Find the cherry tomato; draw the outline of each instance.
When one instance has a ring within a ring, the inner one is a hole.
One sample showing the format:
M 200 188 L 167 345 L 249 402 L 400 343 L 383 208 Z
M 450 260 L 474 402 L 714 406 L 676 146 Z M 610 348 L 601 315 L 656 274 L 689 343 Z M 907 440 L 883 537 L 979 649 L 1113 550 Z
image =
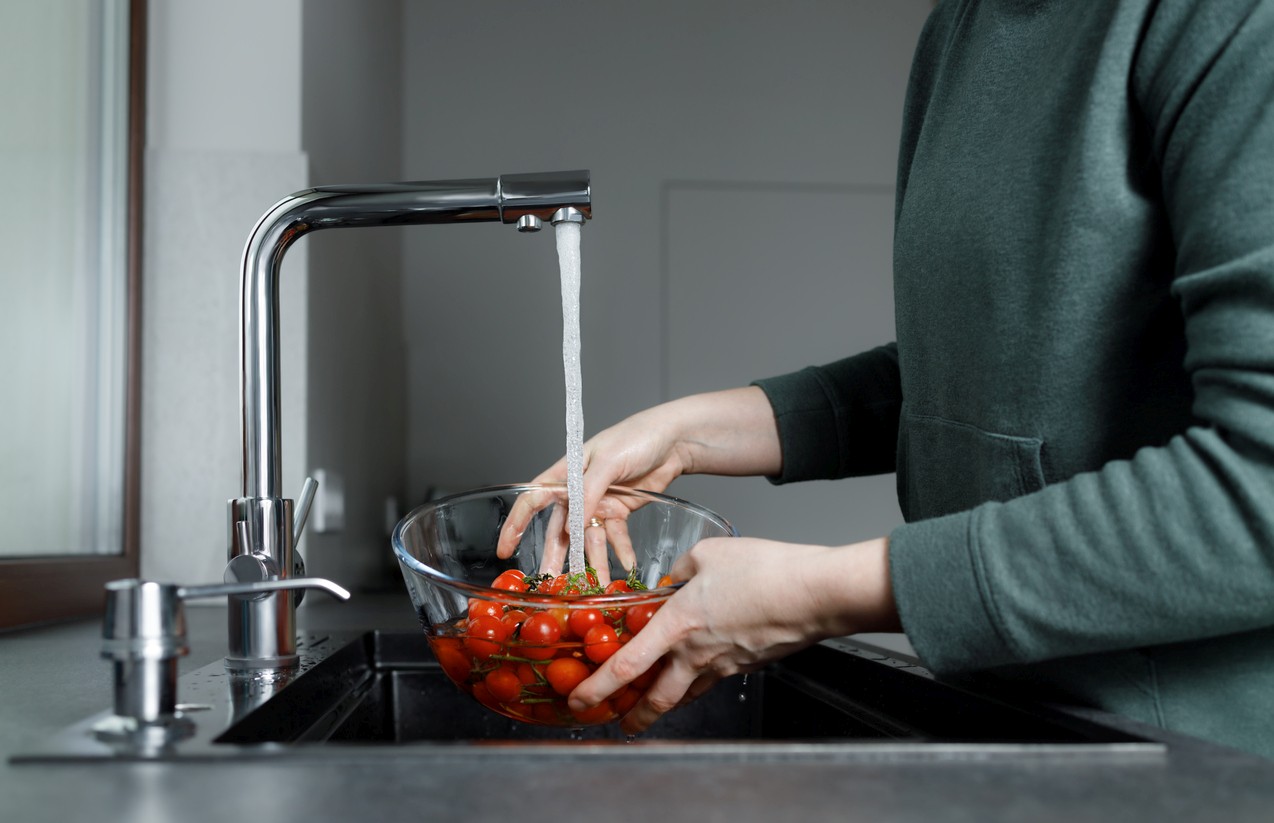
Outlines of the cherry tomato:
M 470 620 L 480 617 L 490 617 L 497 620 L 501 619 L 504 613 L 504 607 L 497 602 L 480 598 L 470 598 L 468 616 Z
M 648 670 L 632 680 L 629 685 L 634 689 L 638 691 L 643 692 L 651 686 L 657 678 L 662 668 L 662 661 L 656 661 Z
M 462 683 L 467 679 L 472 668 L 472 660 L 464 649 L 463 642 L 460 638 L 446 637 L 431 638 L 431 644 L 434 654 L 445 674 L 454 681 Z
M 499 702 L 508 703 L 517 700 L 522 690 L 523 684 L 513 669 L 503 666 L 488 673 L 484 679 L 484 684 L 491 695 Z
M 554 659 L 548 666 L 545 673 L 548 680 L 554 691 L 561 695 L 567 695 L 591 673 L 589 667 L 577 659 L 570 657 Z
M 534 722 L 534 715 L 532 707 L 519 702 L 515 701 L 505 703 L 503 708 L 517 718 L 525 722 Z
M 498 711 L 500 707 L 498 703 L 484 684 L 485 683 L 477 683 L 473 685 L 472 695 L 483 705 Z
M 641 631 L 649 622 L 655 612 L 659 608 L 657 604 L 646 603 L 633 606 L 629 608 L 625 617 L 625 626 L 629 632 L 634 634 Z
M 672 586 L 674 584 L 674 580 L 668 575 L 664 575 L 658 580 L 657 588 L 660 588 Z
M 589 629 L 584 639 L 584 650 L 587 657 L 595 663 L 602 663 L 619 650 L 621 644 L 613 628 L 603 623 L 596 625 Z
M 633 591 L 626 580 L 618 579 L 610 582 L 604 589 L 604 594 L 627 593 Z
M 608 700 L 604 700 L 597 705 L 591 708 L 580 711 L 571 711 L 571 713 L 577 721 L 583 724 L 595 724 L 605 722 L 613 717 L 613 708 Z
M 546 660 L 553 657 L 556 652 L 555 646 L 561 639 L 561 626 L 551 613 L 541 612 L 530 616 L 522 625 L 520 639 L 525 645 L 519 648 L 520 656 L 535 660 Z
M 491 588 L 516 592 L 525 592 L 527 589 L 527 585 L 524 580 L 525 574 L 521 571 L 517 569 L 510 569 L 498 575 L 491 585 Z
M 569 586 L 569 579 L 567 574 L 561 574 L 551 580 L 542 586 L 542 590 L 551 595 L 559 595 L 564 594 Z
M 584 638 L 591 628 L 602 623 L 604 619 L 601 611 L 597 609 L 577 609 L 570 612 L 568 620 L 570 630 L 577 638 Z
M 511 609 L 505 613 L 501 619 L 508 631 L 510 638 L 514 633 L 518 626 L 526 620 L 528 616 L 525 611 L 518 609 Z
M 540 723 L 547 725 L 559 725 L 561 722 L 558 712 L 551 703 L 538 703 L 533 705 L 533 717 Z
M 535 667 L 529 663 L 520 663 L 516 669 L 516 674 L 520 682 L 526 686 L 535 686 L 541 679 L 537 675 Z
M 561 633 L 561 640 L 567 640 L 574 636 L 571 631 L 569 621 L 571 610 L 566 608 L 554 608 L 546 611 L 558 622 Z
M 627 714 L 643 696 L 643 692 L 637 689 L 629 688 L 628 690 L 620 693 L 618 697 L 611 697 L 613 711 L 621 717 Z
M 476 657 L 480 659 L 487 659 L 501 650 L 503 641 L 507 638 L 508 630 L 500 620 L 485 616 L 472 619 L 468 622 L 464 643 L 467 649 Z

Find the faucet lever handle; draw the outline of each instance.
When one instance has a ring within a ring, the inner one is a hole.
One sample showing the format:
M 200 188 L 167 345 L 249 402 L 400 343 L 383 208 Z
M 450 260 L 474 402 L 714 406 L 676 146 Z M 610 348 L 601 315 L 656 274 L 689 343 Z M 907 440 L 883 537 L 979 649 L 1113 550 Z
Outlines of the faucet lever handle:
M 319 484 L 313 477 L 309 475 L 304 482 L 301 494 L 297 503 L 293 524 L 293 545 L 299 545 Z
M 183 600 L 224 596 L 238 596 L 268 594 L 275 591 L 288 590 L 320 589 L 340 600 L 347 601 L 351 596 L 350 592 L 341 586 L 325 578 L 311 577 L 296 577 L 290 578 L 192 586 L 178 586 L 176 595 Z

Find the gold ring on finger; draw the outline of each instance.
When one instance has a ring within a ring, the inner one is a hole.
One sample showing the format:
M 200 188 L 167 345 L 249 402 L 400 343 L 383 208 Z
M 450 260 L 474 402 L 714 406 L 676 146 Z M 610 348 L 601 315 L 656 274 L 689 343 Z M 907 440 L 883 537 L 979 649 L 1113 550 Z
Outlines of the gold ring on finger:
M 602 521 L 596 517 L 590 519 L 588 526 L 593 527 L 602 527 L 603 525 Z

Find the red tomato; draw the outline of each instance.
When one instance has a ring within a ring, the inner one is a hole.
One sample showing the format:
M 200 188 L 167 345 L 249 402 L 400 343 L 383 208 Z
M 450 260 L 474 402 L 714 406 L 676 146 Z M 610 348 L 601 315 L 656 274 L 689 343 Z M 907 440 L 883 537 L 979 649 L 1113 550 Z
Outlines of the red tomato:
M 584 638 L 584 650 L 587 657 L 595 663 L 602 663 L 619 650 L 621 644 L 613 628 L 603 623 L 594 626 L 589 630 Z
M 504 613 L 504 607 L 497 602 L 480 598 L 470 598 L 468 616 L 470 620 L 480 617 L 489 617 L 500 620 Z
M 551 703 L 535 703 L 532 710 L 535 720 L 546 725 L 559 725 L 561 721 L 556 710 Z
M 612 698 L 612 707 L 617 716 L 621 717 L 629 713 L 644 694 L 639 690 L 630 688 L 618 696 Z
M 520 639 L 524 645 L 518 648 L 521 656 L 534 660 L 546 660 L 553 657 L 556 652 L 555 646 L 561 639 L 561 626 L 552 614 L 545 612 L 530 615 L 522 625 Z
M 535 667 L 529 663 L 520 663 L 516 669 L 516 674 L 520 682 L 526 686 L 533 686 L 539 682 Z
M 513 702 L 504 704 L 505 710 L 525 722 L 534 722 L 534 716 L 532 707 L 519 702 Z
M 555 692 L 561 695 L 567 695 L 591 673 L 589 668 L 576 658 L 557 658 L 548 665 L 545 674 Z
M 491 695 L 498 701 L 504 703 L 516 701 L 521 693 L 523 684 L 514 671 L 510 668 L 502 666 L 488 673 L 484 679 L 484 684 Z
M 561 574 L 542 586 L 542 590 L 551 595 L 559 595 L 564 594 L 569 586 L 569 579 L 567 574 Z
M 483 682 L 474 684 L 472 693 L 475 699 L 489 708 L 498 710 L 500 706 Z
M 603 723 L 611 719 L 614 715 L 613 708 L 608 700 L 604 700 L 596 706 L 579 712 L 573 711 L 571 713 L 578 722 L 587 725 Z
M 518 626 L 525 621 L 528 615 L 525 611 L 517 609 L 511 609 L 505 613 L 501 619 L 508 631 L 508 635 L 511 637 Z
M 487 659 L 501 650 L 503 641 L 507 638 L 508 630 L 500 620 L 485 616 L 472 619 L 468 622 L 464 643 L 467 649 L 476 657 L 482 659 Z
M 603 616 L 601 611 L 597 609 L 577 609 L 570 612 L 568 620 L 570 630 L 577 638 L 584 638 L 591 628 L 603 622 Z
M 625 626 L 629 632 L 634 634 L 641 631 L 648 623 L 659 606 L 656 604 L 648 603 L 633 606 L 629 608 L 625 617 Z
M 612 580 L 604 589 L 604 594 L 625 593 L 633 591 L 625 579 Z
M 558 622 L 561 634 L 561 639 L 565 640 L 569 639 L 573 636 L 570 627 L 569 621 L 571 610 L 566 608 L 554 608 L 546 611 Z
M 654 682 L 657 678 L 662 668 L 662 661 L 656 661 L 647 671 L 633 679 L 630 684 L 633 689 L 642 692 L 648 689 Z
M 451 679 L 462 684 L 468 677 L 472 668 L 472 660 L 465 651 L 461 638 L 433 638 L 431 645 L 436 658 L 446 675 Z
M 493 582 L 491 588 L 516 592 L 525 592 L 528 585 L 524 582 L 525 574 L 521 571 L 517 569 L 510 569 L 500 574 Z
M 664 575 L 658 580 L 657 588 L 661 588 L 671 586 L 674 582 L 672 577 L 668 575 Z

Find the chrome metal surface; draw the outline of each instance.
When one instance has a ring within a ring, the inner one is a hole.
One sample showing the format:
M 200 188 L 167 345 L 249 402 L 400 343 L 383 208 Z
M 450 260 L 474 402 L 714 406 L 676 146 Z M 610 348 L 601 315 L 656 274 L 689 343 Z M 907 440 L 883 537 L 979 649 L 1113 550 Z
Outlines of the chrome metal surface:
M 303 485 L 302 491 L 296 509 L 293 527 L 293 545 L 299 545 L 319 484 L 313 477 L 307 477 Z
M 580 211 L 571 207 L 567 207 L 558 210 L 551 215 L 550 222 L 555 225 L 565 222 L 578 223 L 582 224 L 585 220 L 585 215 Z
M 299 550 L 299 545 L 319 484 L 315 477 L 306 477 L 296 510 L 293 525 L 293 541 L 294 551 L 292 577 L 304 577 L 306 573 L 304 560 Z M 294 592 L 294 605 L 298 606 L 303 602 L 306 590 L 301 589 Z
M 519 218 L 517 225 L 518 230 L 522 232 L 536 232 L 541 230 L 543 224 L 539 217 L 527 214 Z
M 253 668 L 294 665 L 297 661 L 295 650 L 295 603 L 291 591 L 277 591 L 264 597 L 251 599 L 243 598 L 232 601 L 229 608 L 227 664 L 232 667 Z M 237 557 L 249 557 L 261 562 L 267 574 L 289 578 L 295 563 L 292 500 L 280 498 L 241 498 L 230 501 L 232 532 L 235 538 L 230 547 L 228 564 L 244 564 Z
M 505 175 L 493 178 L 321 187 L 300 191 L 278 202 L 261 217 L 248 238 L 242 258 L 240 333 L 242 424 L 242 496 L 230 501 L 230 536 L 227 562 L 244 555 L 268 558 L 283 578 L 294 576 L 297 565 L 294 548 L 300 533 L 292 516 L 292 501 L 281 496 L 281 416 L 279 279 L 282 260 L 289 247 L 302 236 L 320 229 L 487 222 L 530 224 L 528 218 L 541 222 L 567 210 L 578 220 L 591 217 L 590 172 L 578 171 Z M 229 620 L 229 665 L 246 668 L 295 665 L 295 597 L 289 593 L 276 593 L 260 600 L 233 603 Z M 240 538 L 240 523 L 247 523 L 247 538 Z
M 292 578 L 230 584 L 214 584 L 178 587 L 177 593 L 183 599 L 206 598 L 224 596 L 244 596 L 265 592 L 312 589 L 321 590 L 341 600 L 348 600 L 352 594 L 345 588 L 325 578 L 300 577 Z
M 591 216 L 590 176 L 587 170 L 538 174 L 504 175 L 496 178 L 386 184 L 333 186 L 304 190 L 287 197 L 265 213 L 251 233 L 244 250 L 241 285 L 241 339 L 244 452 L 243 457 L 243 497 L 268 499 L 282 497 L 279 432 L 280 387 L 279 380 L 279 274 L 284 254 L 298 238 L 319 229 L 483 222 L 515 223 L 526 214 L 546 219 L 562 208 L 573 207 L 586 217 Z
M 102 657 L 113 660 L 114 713 L 135 726 L 168 722 L 177 715 L 177 658 L 189 653 L 183 602 L 189 599 L 251 595 L 309 588 L 321 589 L 345 601 L 351 596 L 343 587 L 324 579 L 303 577 L 220 584 L 190 586 L 133 579 L 112 581 L 106 585 L 107 605 L 102 634 Z

